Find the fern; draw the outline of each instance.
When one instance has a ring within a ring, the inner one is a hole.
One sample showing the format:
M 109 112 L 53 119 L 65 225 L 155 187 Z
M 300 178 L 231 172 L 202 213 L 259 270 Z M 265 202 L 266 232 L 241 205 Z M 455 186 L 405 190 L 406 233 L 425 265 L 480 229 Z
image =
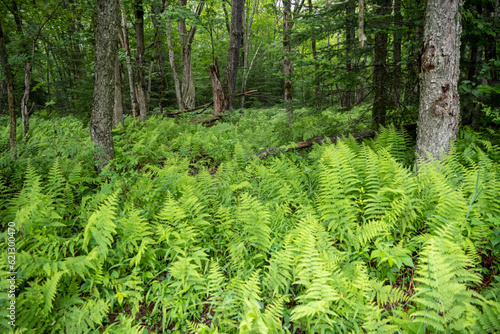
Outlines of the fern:
M 474 324 L 470 318 L 475 316 L 474 309 L 471 305 L 474 301 L 475 292 L 467 289 L 467 284 L 479 283 L 479 276 L 467 268 L 472 265 L 472 261 L 456 243 L 454 230 L 448 225 L 437 231 L 437 235 L 430 238 L 426 243 L 420 255 L 421 261 L 417 269 L 417 276 L 415 280 L 421 284 L 417 288 L 418 297 L 414 299 L 418 306 L 417 311 L 412 314 L 415 323 L 420 324 L 421 329 L 430 327 L 437 331 L 453 330 L 462 331 Z
M 113 236 L 116 232 L 116 226 L 113 221 L 116 216 L 115 212 L 117 208 L 118 198 L 119 191 L 108 197 L 104 204 L 102 204 L 98 211 L 95 211 L 90 217 L 84 231 L 83 247 L 87 249 L 92 237 L 99 249 L 99 253 L 105 257 L 106 256 L 113 241 Z

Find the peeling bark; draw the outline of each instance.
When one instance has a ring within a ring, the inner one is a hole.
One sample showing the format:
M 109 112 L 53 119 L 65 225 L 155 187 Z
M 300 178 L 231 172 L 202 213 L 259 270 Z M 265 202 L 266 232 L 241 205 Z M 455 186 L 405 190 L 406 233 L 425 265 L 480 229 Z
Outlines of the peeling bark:
M 429 0 L 426 7 L 423 47 L 420 60 L 420 85 L 421 89 L 416 151 L 417 157 L 424 159 L 427 153 L 439 160 L 448 150 L 450 140 L 454 140 L 459 126 L 459 97 L 457 85 L 459 77 L 461 21 L 459 10 L 462 0 Z

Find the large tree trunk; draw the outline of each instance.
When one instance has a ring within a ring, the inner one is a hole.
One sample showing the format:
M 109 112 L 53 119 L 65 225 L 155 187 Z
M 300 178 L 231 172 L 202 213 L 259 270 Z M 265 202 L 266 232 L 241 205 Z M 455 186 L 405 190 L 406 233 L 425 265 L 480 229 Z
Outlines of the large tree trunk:
M 285 79 L 284 88 L 284 98 L 285 106 L 287 117 L 287 125 L 290 126 L 293 121 L 293 104 L 292 106 L 293 86 L 292 75 L 293 69 L 291 59 L 291 30 L 293 25 L 292 21 L 291 0 L 283 0 L 284 11 L 283 18 L 283 39 L 284 61 L 284 75 Z
M 118 5 L 116 0 L 97 0 L 97 24 L 96 39 L 95 62 L 95 73 L 94 100 L 92 113 L 90 121 L 90 130 L 91 138 L 95 145 L 96 149 L 94 155 L 98 172 L 101 172 L 102 168 L 107 165 L 112 158 L 114 154 L 112 131 L 112 124 L 115 86 L 115 66 L 117 54 L 116 31 L 116 24 L 115 19 L 118 14 Z
M 227 95 L 228 103 L 227 107 L 229 111 L 232 111 L 235 92 L 236 90 L 236 84 L 240 50 L 242 43 L 243 34 L 242 33 L 244 4 L 244 0 L 232 0 L 231 17 L 231 30 L 228 50 L 227 65 L 226 69 Z
M 128 36 L 127 19 L 125 8 L 122 0 L 119 0 L 120 9 L 121 13 L 122 27 L 122 33 L 120 38 L 121 46 L 125 50 L 126 54 L 126 61 L 128 76 L 130 94 L 131 102 L 132 114 L 134 118 L 138 117 L 139 115 L 137 111 L 137 101 L 135 91 L 135 80 L 132 62 L 132 58 Z
M 174 87 L 179 111 L 186 109 L 188 109 L 183 103 L 180 84 L 179 79 L 177 66 L 175 62 L 175 55 L 173 47 L 170 20 L 171 15 L 168 6 L 168 1 L 166 0 L 164 3 L 165 12 L 167 13 L 166 27 L 167 41 L 169 57 L 169 61 L 171 66 L 173 77 L 174 83 Z
M 145 62 L 144 25 L 144 14 L 142 0 L 136 0 L 134 4 L 136 39 L 137 48 L 136 53 L 136 75 L 137 83 L 136 87 L 137 93 L 137 99 L 139 104 L 140 114 L 140 122 L 145 121 L 147 114 L 148 109 L 147 104 L 147 97 L 145 81 L 145 73 L 144 68 Z
M 117 128 L 120 124 L 124 127 L 123 104 L 122 87 L 122 83 L 120 65 L 118 57 L 116 57 L 114 73 L 114 79 L 115 84 L 114 97 L 113 121 L 113 128 Z
M 399 64 L 401 61 L 401 51 L 402 35 L 400 31 L 403 24 L 403 20 L 401 12 L 401 0 L 394 0 L 394 22 L 396 28 L 394 34 L 394 40 L 393 59 L 394 63 L 393 82 L 394 106 L 395 108 L 399 107 L 400 100 L 401 80 L 401 64 Z
M 13 160 L 17 160 L 16 141 L 16 117 L 15 108 L 14 85 L 14 80 L 8 59 L 8 55 L 6 49 L 2 26 L 0 20 L 0 60 L 5 78 L 7 89 L 8 96 L 9 114 L 10 121 L 9 124 L 9 130 L 10 148 Z
M 447 153 L 450 140 L 455 140 L 459 125 L 459 96 L 457 86 L 459 75 L 461 20 L 459 9 L 462 0 L 428 0 L 426 8 L 423 47 L 420 59 L 420 101 L 416 155 L 424 159 L 427 153 L 437 159 L 442 158 L 442 152 Z
M 385 18 L 381 17 L 377 19 L 377 27 L 378 31 L 375 34 L 375 42 L 374 73 L 374 88 L 375 94 L 372 115 L 373 122 L 377 128 L 381 125 L 385 125 L 386 121 L 387 93 L 386 83 L 388 82 L 387 59 L 387 52 L 388 36 L 385 25 Z M 390 14 L 392 1 L 390 0 L 381 0 L 376 11 L 377 15 L 381 16 Z

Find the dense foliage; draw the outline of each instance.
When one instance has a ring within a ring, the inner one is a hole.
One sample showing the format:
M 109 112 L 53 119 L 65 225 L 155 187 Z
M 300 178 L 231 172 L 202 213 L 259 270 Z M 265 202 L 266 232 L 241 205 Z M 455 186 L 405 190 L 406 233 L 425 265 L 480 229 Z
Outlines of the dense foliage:
M 312 123 L 305 109 L 296 129 L 311 129 L 309 134 L 288 133 L 283 111 L 271 108 L 233 114 L 225 121 L 209 128 L 183 121 L 154 117 L 137 125 L 130 116 L 114 133 L 116 156 L 99 177 L 94 171 L 93 150 L 86 125 L 72 117 L 49 119 L 33 117 L 28 142 L 20 142 L 18 161 L 11 161 L 5 120 L 2 125 L 1 162 L 2 222 L 16 222 L 17 256 L 17 332 L 30 333 L 150 333 L 329 333 L 333 332 L 422 333 L 490 333 L 500 331 L 500 277 L 500 196 L 500 148 L 465 127 L 444 162 L 433 161 L 414 170 L 414 141 L 405 131 L 388 128 L 372 139 L 360 143 L 351 138 L 296 153 L 282 153 L 262 160 L 252 154 L 271 145 L 288 145 L 288 141 L 315 137 L 314 131 L 335 131 L 318 128 L 322 123 Z M 7 287 L 7 231 L 2 229 L 0 270 L 2 291 Z M 6 294 L 0 295 L 0 326 L 7 331 Z M 345 116 L 332 110 L 324 118 Z

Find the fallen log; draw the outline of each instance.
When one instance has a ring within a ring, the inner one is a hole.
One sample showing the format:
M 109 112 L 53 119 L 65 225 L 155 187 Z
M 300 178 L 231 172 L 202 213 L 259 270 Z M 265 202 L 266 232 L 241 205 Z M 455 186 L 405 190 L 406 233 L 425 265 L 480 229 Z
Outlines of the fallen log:
M 321 144 L 329 140 L 330 142 L 334 143 L 338 140 L 342 138 L 348 138 L 341 134 L 341 135 L 330 137 L 325 137 L 310 139 L 306 141 L 294 143 L 297 145 L 292 147 L 287 147 L 283 146 L 270 148 L 264 150 L 253 154 L 260 158 L 264 158 L 270 155 L 274 152 L 283 152 L 305 148 L 312 146 L 314 143 Z M 402 126 L 408 135 L 414 140 L 416 140 L 416 132 L 417 124 L 407 124 Z M 369 131 L 363 132 L 351 136 L 355 139 L 361 139 L 374 137 L 380 131 Z
M 218 116 L 213 116 L 206 118 L 201 118 L 188 120 L 188 122 L 190 122 L 200 124 L 205 124 L 212 123 L 222 118 L 222 115 Z
M 345 138 L 344 136 L 333 136 L 335 137 L 330 137 L 316 138 L 301 142 L 296 143 L 296 146 L 286 148 L 282 146 L 278 147 L 269 148 L 259 152 L 255 153 L 254 155 L 260 158 L 264 158 L 268 156 L 272 153 L 277 151 L 279 152 L 283 152 L 305 148 L 314 145 L 314 143 L 321 144 L 329 140 L 334 144 L 338 139 Z M 372 137 L 378 132 L 375 131 L 364 132 L 353 136 L 356 139 L 360 139 Z
M 204 110 L 205 110 L 213 104 L 213 101 L 203 105 L 195 107 L 191 109 L 184 110 L 172 113 L 168 113 L 163 115 L 165 117 L 173 117 L 183 113 L 191 112 L 204 108 Z

